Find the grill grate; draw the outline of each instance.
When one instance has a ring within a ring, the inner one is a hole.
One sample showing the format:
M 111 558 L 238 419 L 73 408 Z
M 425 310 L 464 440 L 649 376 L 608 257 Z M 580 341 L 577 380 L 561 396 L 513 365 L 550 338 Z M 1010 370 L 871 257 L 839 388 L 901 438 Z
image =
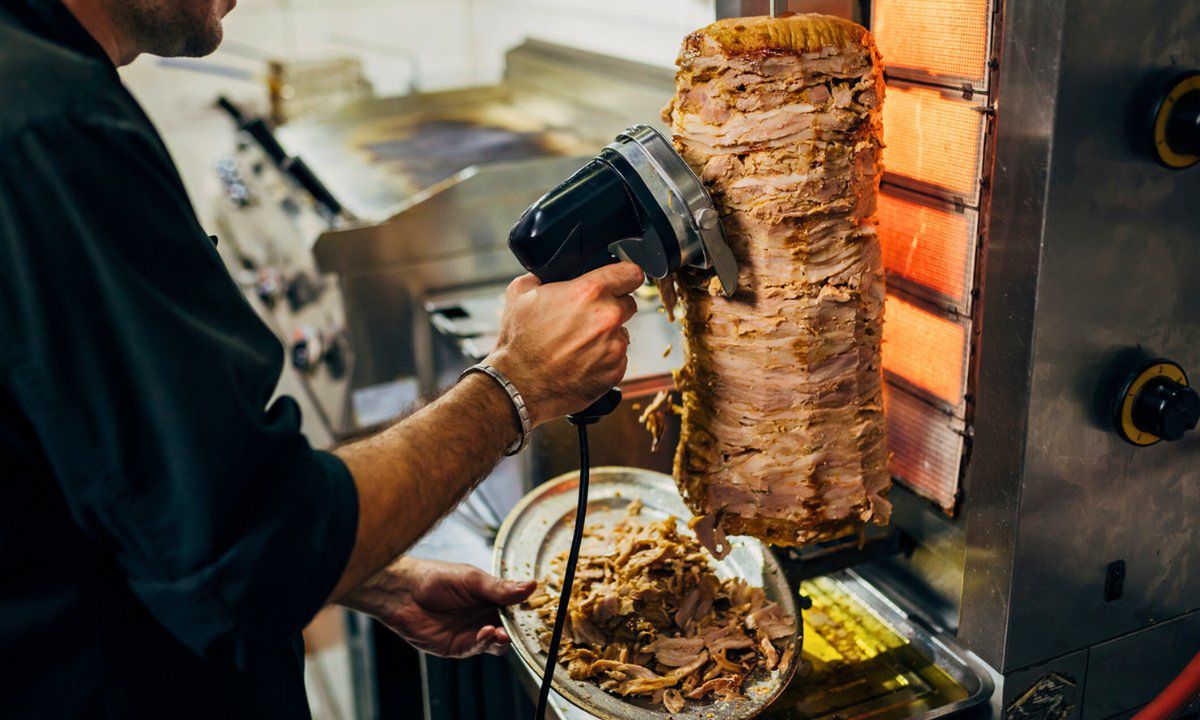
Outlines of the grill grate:
M 958 208 L 948 203 L 942 203 L 893 187 L 884 187 L 879 199 L 877 215 L 884 262 L 889 287 L 902 288 L 909 293 L 950 307 L 959 314 L 966 314 L 969 309 L 979 214 L 975 210 Z
M 914 189 L 932 193 L 973 206 L 978 203 L 985 126 L 984 99 L 964 100 L 937 89 L 890 82 L 883 108 L 884 143 L 883 162 L 888 181 Z
M 884 394 L 887 439 L 890 455 L 890 467 L 893 475 L 919 494 L 931 500 L 948 512 L 953 510 L 956 499 L 959 475 L 964 446 L 963 422 L 945 414 L 899 388 L 885 383 Z
M 886 300 L 882 346 L 882 359 L 884 372 L 954 411 L 961 411 L 964 404 L 966 381 L 966 366 L 968 335 L 966 322 L 953 320 L 926 310 L 893 294 L 889 294 Z
M 873 31 L 889 77 L 931 82 L 957 88 L 966 84 L 979 91 L 987 90 L 989 45 L 989 29 L 992 4 L 989 0 L 875 0 L 872 9 Z

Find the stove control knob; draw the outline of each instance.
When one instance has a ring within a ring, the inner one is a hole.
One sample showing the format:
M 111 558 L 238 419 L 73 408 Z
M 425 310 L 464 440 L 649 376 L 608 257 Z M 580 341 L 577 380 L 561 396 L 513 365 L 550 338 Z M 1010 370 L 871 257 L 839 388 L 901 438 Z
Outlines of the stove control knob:
M 1189 386 L 1186 374 L 1177 363 L 1159 358 L 1143 364 L 1126 381 L 1116 399 L 1113 410 L 1113 421 L 1119 435 L 1129 443 L 1140 446 L 1153 445 L 1161 440 L 1176 441 L 1195 428 L 1200 420 L 1200 394 Z
M 1166 86 L 1154 107 L 1151 118 L 1153 150 L 1158 160 L 1164 165 L 1173 169 L 1182 169 L 1190 167 L 1200 161 L 1200 70 L 1193 70 L 1174 77 Z
M 305 325 L 294 332 L 291 354 L 292 366 L 302 373 L 311 375 L 323 364 L 332 379 L 339 380 L 345 376 L 350 358 L 349 347 L 344 330 L 335 328 L 322 331 Z
M 310 373 L 316 370 L 326 353 L 325 341 L 320 332 L 310 327 L 303 327 L 295 331 L 291 352 L 292 365 L 302 373 Z

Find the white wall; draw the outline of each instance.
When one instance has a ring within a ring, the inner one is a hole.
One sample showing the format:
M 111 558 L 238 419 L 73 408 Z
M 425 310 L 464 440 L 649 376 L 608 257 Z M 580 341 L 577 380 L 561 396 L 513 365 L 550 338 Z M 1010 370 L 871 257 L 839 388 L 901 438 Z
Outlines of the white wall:
M 714 0 L 469 0 L 472 20 L 470 41 L 476 52 L 478 77 L 485 82 L 495 81 L 502 72 L 504 51 L 530 36 L 570 46 L 663 66 L 673 66 L 683 36 L 709 23 L 715 18 Z
M 714 0 L 242 0 L 225 21 L 225 43 L 213 56 L 200 60 L 165 61 L 144 57 L 124 72 L 129 84 L 146 89 L 141 98 L 155 116 L 189 116 L 187 106 L 201 100 L 204 105 L 219 91 L 246 101 L 261 101 L 265 94 L 261 79 L 267 58 L 300 59 L 337 55 L 359 56 L 379 95 L 404 93 L 414 80 L 421 89 L 432 90 L 495 82 L 502 72 L 504 51 L 531 37 L 664 66 L 672 65 L 683 35 L 712 21 Z M 250 75 L 244 79 L 229 77 L 230 72 Z

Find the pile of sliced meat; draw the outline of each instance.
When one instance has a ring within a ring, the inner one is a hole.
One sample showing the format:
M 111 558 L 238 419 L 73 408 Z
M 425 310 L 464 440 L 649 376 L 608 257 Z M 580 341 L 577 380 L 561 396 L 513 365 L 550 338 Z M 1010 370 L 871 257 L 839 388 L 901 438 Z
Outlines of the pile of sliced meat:
M 795 635 L 795 624 L 776 603 L 767 600 L 763 590 L 738 579 L 721 580 L 714 573 L 707 553 L 692 536 L 679 533 L 675 517 L 648 523 L 641 518 L 641 503 L 634 501 L 622 521 L 608 527 L 588 527 L 577 567 L 559 658 L 573 680 L 594 680 L 602 689 L 619 696 L 648 696 L 671 712 L 679 712 L 688 701 L 740 697 L 745 677 L 759 668 L 773 669 L 790 663 L 795 643 L 780 643 Z M 548 646 L 560 590 L 565 553 L 552 562 L 552 573 L 526 602 L 544 622 L 541 644 Z
M 880 346 L 884 291 L 880 249 L 873 221 L 880 176 L 882 76 L 879 56 L 866 29 L 840 18 L 811 14 L 722 20 L 687 37 L 678 61 L 677 95 L 664 111 L 678 150 L 701 178 L 719 209 L 728 241 L 740 264 L 738 292 L 731 299 L 719 295 L 715 277 L 697 270 L 682 270 L 664 296 L 679 293 L 687 359 L 676 380 L 682 395 L 682 436 L 675 463 L 675 479 L 697 519 L 695 529 L 709 548 L 723 549 L 723 534 L 747 534 L 781 545 L 801 545 L 851 534 L 870 521 L 886 524 L 891 510 L 881 393 Z

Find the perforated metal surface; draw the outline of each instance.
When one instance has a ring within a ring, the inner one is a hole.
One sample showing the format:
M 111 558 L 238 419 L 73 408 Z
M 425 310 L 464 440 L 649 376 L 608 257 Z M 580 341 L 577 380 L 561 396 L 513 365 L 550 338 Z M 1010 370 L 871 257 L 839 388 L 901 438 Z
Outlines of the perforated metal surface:
M 877 220 L 888 284 L 934 301 L 946 303 L 959 313 L 965 313 L 969 309 L 977 238 L 978 212 L 935 201 L 900 189 L 885 187 L 879 198 Z
M 978 90 L 985 90 L 988 84 L 989 34 L 993 2 L 989 0 L 875 0 L 872 7 L 872 29 L 885 64 L 885 72 L 891 77 L 921 80 L 959 88 L 965 83 Z
M 966 321 L 947 318 L 934 313 L 894 294 L 889 294 L 886 301 L 883 340 L 883 365 L 885 373 L 911 386 L 919 393 L 925 393 L 955 411 L 961 411 L 965 393 L 968 332 Z
M 964 442 L 962 421 L 952 417 L 899 388 L 885 383 L 884 399 L 891 474 L 917 493 L 931 500 L 949 513 L 955 506 Z
M 888 86 L 882 112 L 885 148 L 882 157 L 887 180 L 906 187 L 928 192 L 973 206 L 978 203 L 983 154 L 985 119 L 983 99 L 965 100 L 947 91 L 892 81 Z

